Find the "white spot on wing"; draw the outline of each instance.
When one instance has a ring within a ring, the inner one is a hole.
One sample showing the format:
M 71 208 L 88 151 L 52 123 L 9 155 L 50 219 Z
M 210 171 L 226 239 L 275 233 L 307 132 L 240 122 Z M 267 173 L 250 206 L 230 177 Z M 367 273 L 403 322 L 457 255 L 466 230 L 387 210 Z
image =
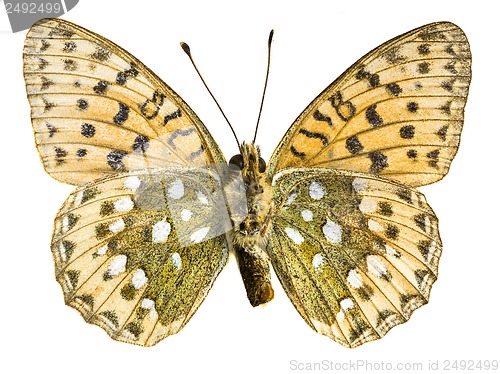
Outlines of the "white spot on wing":
M 386 244 L 385 247 L 386 253 L 393 256 L 398 256 L 398 252 L 393 248 L 390 246 Z
M 340 301 L 340 307 L 345 310 L 348 310 L 354 308 L 354 303 L 352 299 L 351 298 L 347 298 Z
M 305 209 L 307 210 L 303 210 L 301 213 L 303 220 L 309 222 L 313 220 L 313 215 L 312 211 Z
M 124 188 L 127 189 L 134 191 L 135 191 L 140 187 L 141 183 L 140 179 L 136 176 L 131 176 L 126 178 L 124 184 Z
M 107 252 L 108 248 L 107 244 L 104 245 L 97 250 L 96 254 L 99 255 L 103 255 Z
M 184 195 L 184 185 L 182 181 L 180 179 L 176 178 L 172 183 L 168 189 L 167 193 L 169 197 L 175 200 L 177 200 L 183 197 Z
M 124 197 L 114 202 L 114 207 L 115 211 L 120 212 L 127 212 L 133 209 L 134 205 L 133 201 L 128 197 Z
M 197 191 L 197 197 L 200 202 L 205 205 L 209 204 L 208 203 L 208 199 L 206 195 L 202 192 L 201 191 Z
M 74 203 L 75 206 L 79 206 L 81 204 L 83 197 L 83 191 L 81 191 L 76 195 Z
M 339 243 L 342 239 L 342 228 L 337 224 L 329 219 L 327 219 L 327 221 L 322 230 L 327 240 L 333 243 Z
M 179 271 L 181 268 L 182 264 L 182 260 L 179 254 L 180 253 L 174 252 L 171 257 L 172 263 L 176 270 Z
M 383 227 L 376 221 L 372 219 L 368 220 L 368 228 L 372 231 L 376 232 L 380 232 L 383 231 Z
M 65 261 L 67 260 L 66 249 L 63 243 L 62 241 L 59 247 L 59 249 L 60 255 L 63 261 Z
M 141 307 L 145 309 L 150 309 L 154 307 L 154 301 L 150 299 L 146 298 L 142 300 Z
M 387 273 L 387 269 L 384 263 L 380 258 L 379 256 L 373 255 L 369 255 L 366 259 L 367 263 L 368 271 L 374 275 L 378 277 L 380 277 Z
M 309 193 L 310 197 L 316 200 L 322 199 L 324 197 L 325 193 L 324 189 L 323 188 L 318 182 L 314 181 L 312 181 L 309 187 Z
M 352 287 L 356 289 L 361 288 L 363 285 L 362 279 L 361 277 L 357 271 L 353 269 L 349 271 L 347 279 L 348 282 L 351 286 Z
M 141 269 L 139 269 L 135 271 L 133 276 L 132 279 L 132 284 L 135 289 L 140 289 L 143 285 L 147 283 L 148 279 L 145 274 L 145 272 Z
M 364 191 L 367 190 L 368 186 L 368 184 L 367 180 L 359 178 L 355 178 L 352 183 L 352 185 L 355 191 L 358 192 Z
M 367 197 L 363 197 L 361 203 L 359 204 L 359 208 L 361 212 L 366 213 L 370 213 L 374 212 L 377 208 L 377 202 L 371 198 Z
M 303 243 L 304 239 L 302 235 L 296 230 L 292 228 L 288 227 L 287 226 L 284 230 L 288 236 L 294 243 L 299 245 Z
M 109 230 L 114 233 L 117 233 L 121 231 L 125 228 L 125 224 L 122 218 L 119 219 L 109 225 Z
M 155 308 L 155 304 L 153 300 L 146 298 L 142 300 L 141 307 L 150 311 L 150 316 L 149 314 L 150 320 L 154 320 L 157 316 L 157 313 Z
M 190 220 L 192 216 L 192 212 L 191 211 L 187 209 L 183 209 L 181 212 L 181 219 L 184 221 L 188 221 Z
M 321 253 L 317 253 L 313 258 L 312 262 L 314 270 L 317 271 L 321 269 L 321 268 L 324 264 L 324 258 L 322 254 Z
M 64 216 L 62 222 L 63 230 L 62 230 L 64 233 L 68 231 L 69 229 L 69 220 L 68 216 Z
M 192 243 L 198 243 L 202 241 L 208 233 L 210 229 L 210 227 L 205 227 L 195 231 L 192 235 L 191 233 L 190 239 Z
M 293 192 L 289 194 L 285 203 L 285 205 L 289 205 L 290 204 L 296 199 L 297 195 L 295 192 Z
M 114 257 L 107 269 L 110 276 L 115 276 L 125 271 L 125 269 L 127 261 L 127 256 L 125 255 L 119 255 L 115 257 Z
M 164 242 L 168 237 L 171 231 L 171 224 L 165 221 L 160 221 L 153 225 L 152 234 L 152 241 L 156 243 L 160 242 Z

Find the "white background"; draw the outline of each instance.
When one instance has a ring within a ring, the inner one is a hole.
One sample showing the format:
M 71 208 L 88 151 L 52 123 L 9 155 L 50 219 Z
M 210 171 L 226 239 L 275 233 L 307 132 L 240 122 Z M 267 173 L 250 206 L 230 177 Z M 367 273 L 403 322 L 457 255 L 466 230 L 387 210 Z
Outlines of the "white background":
M 373 363 L 422 363 L 425 370 L 429 361 L 460 360 L 500 359 L 498 354 L 499 258 L 499 210 L 498 189 L 500 117 L 499 113 L 498 20 L 494 1 L 269 1 L 124 1 L 82 0 L 65 18 L 107 37 L 133 53 L 177 91 L 203 120 L 229 159 L 237 148 L 227 127 L 178 44 L 187 41 L 201 71 L 242 140 L 251 140 L 258 110 L 266 65 L 267 39 L 271 27 L 275 32 L 270 80 L 258 141 L 267 160 L 287 128 L 313 98 L 364 53 L 394 36 L 430 22 L 449 20 L 461 26 L 469 37 L 473 56 L 473 75 L 460 150 L 445 180 L 421 189 L 438 216 L 444 248 L 438 280 L 433 289 L 430 303 L 415 312 L 410 322 L 392 329 L 384 339 L 350 350 L 312 331 L 296 312 L 273 274 L 276 297 L 268 306 L 254 309 L 248 304 L 234 258 L 229 262 L 198 312 L 180 333 L 148 349 L 112 341 L 102 329 L 85 323 L 78 312 L 64 305 L 61 289 L 54 278 L 50 242 L 53 217 L 73 187 L 56 182 L 45 174 L 35 149 L 22 73 L 22 50 L 25 33 L 1 34 L 0 85 L 1 173 L 0 312 L 1 351 L 0 372 L 115 373 L 292 372 L 291 359 L 302 363 L 329 360 L 338 363 L 361 360 Z M 0 29 L 8 30 L 5 15 L 0 15 Z

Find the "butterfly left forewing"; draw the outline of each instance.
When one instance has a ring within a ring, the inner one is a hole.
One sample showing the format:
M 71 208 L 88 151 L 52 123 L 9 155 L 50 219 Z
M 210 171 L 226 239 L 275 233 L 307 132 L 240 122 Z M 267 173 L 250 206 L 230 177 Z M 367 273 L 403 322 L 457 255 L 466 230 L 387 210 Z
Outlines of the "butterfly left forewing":
M 414 186 L 425 185 L 439 180 L 447 173 L 458 148 L 463 123 L 464 111 L 471 75 L 471 55 L 467 39 L 462 30 L 452 23 L 443 22 L 431 24 L 418 28 L 387 42 L 365 55 L 320 94 L 295 121 L 275 151 L 269 163 L 269 176 L 281 169 L 292 166 L 326 167 L 338 169 L 360 171 L 383 176 Z
M 87 322 L 100 326 L 114 339 L 140 345 L 149 346 L 170 335 L 177 333 L 189 320 L 204 299 L 225 263 L 228 255 L 225 235 L 216 224 L 228 222 L 227 213 L 220 205 L 219 197 L 221 189 L 218 179 L 206 170 L 196 169 L 171 168 L 124 173 L 103 179 L 76 189 L 62 206 L 55 220 L 52 248 L 56 270 L 56 277 L 63 289 L 66 303 L 79 311 Z
M 295 307 L 308 324 L 316 331 L 331 338 L 345 346 L 353 347 L 381 337 L 394 326 L 408 320 L 414 310 L 427 302 L 431 287 L 436 278 L 441 246 L 436 217 L 421 193 L 404 185 L 365 174 L 314 168 L 290 168 L 277 174 L 273 182 L 275 209 L 268 250 L 273 266 L 280 281 Z
M 24 72 L 36 143 L 46 171 L 55 178 L 66 183 L 80 185 L 98 178 L 130 170 L 177 165 L 205 167 L 213 163 L 224 162 L 224 157 L 206 128 L 185 102 L 167 85 L 136 58 L 115 44 L 101 36 L 69 22 L 59 19 L 46 19 L 36 23 L 27 34 L 24 50 Z

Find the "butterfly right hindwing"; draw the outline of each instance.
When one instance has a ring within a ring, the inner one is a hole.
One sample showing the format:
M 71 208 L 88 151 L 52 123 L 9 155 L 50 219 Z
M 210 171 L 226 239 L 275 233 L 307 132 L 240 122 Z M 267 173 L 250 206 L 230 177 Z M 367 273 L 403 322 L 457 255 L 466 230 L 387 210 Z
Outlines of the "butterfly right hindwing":
M 316 168 L 291 168 L 278 173 L 273 182 L 275 208 L 268 252 L 275 271 L 290 299 L 303 318 L 312 328 L 346 346 L 353 347 L 381 337 L 394 326 L 407 321 L 413 311 L 423 304 L 427 303 L 431 286 L 436 279 L 441 247 L 436 217 L 421 193 L 405 185 L 365 174 Z
M 77 309 L 88 322 L 101 326 L 114 339 L 141 345 L 151 346 L 167 336 L 178 332 L 189 320 L 204 299 L 227 260 L 228 252 L 223 222 L 229 224 L 227 211 L 220 209 L 221 182 L 205 169 L 168 168 L 164 169 L 131 172 L 93 182 L 75 190 L 64 204 L 56 217 L 52 246 L 56 270 L 56 277 L 63 289 L 66 303 Z

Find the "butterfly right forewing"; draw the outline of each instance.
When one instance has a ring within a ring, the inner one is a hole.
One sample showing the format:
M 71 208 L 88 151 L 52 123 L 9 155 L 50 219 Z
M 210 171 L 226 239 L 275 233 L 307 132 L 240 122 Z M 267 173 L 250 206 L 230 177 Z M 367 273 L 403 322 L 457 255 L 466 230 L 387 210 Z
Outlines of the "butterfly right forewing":
M 37 146 L 46 171 L 57 180 L 76 185 L 80 185 L 98 178 L 131 170 L 177 165 L 204 167 L 213 163 L 224 162 L 224 157 L 206 128 L 185 102 L 166 84 L 131 54 L 103 37 L 71 23 L 60 19 L 45 19 L 36 23 L 27 34 L 24 50 L 24 74 Z

